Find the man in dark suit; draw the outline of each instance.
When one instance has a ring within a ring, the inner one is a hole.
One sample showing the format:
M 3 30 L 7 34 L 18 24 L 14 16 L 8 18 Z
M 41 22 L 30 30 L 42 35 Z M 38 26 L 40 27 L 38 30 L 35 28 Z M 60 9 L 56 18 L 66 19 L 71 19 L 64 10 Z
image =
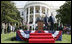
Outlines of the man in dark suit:
M 54 25 L 55 19 L 52 13 L 51 12 L 51 16 L 49 18 L 48 23 L 49 21 L 51 25 L 50 26 L 50 30 L 53 30 L 54 29 Z
M 36 22 L 36 23 L 41 20 L 41 17 L 37 17 Z
M 43 18 L 40 16 L 41 17 L 37 17 L 36 22 L 41 21 L 39 20 L 43 21 Z
M 47 14 L 44 18 L 44 22 L 46 29 L 47 31 L 48 29 L 48 19 Z

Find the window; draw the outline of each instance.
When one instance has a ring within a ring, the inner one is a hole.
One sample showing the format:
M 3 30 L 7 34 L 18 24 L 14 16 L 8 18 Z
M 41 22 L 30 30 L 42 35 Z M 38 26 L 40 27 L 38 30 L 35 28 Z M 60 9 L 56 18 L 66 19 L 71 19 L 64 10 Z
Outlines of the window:
M 28 13 L 28 7 L 27 9 L 27 15 Z
M 36 13 L 39 13 L 40 7 L 38 6 L 36 6 Z
M 33 22 L 33 15 L 30 15 L 30 22 L 28 23 L 32 24 Z
M 42 13 L 45 14 L 45 7 L 42 7 Z
M 32 7 L 30 7 L 30 14 L 33 13 L 34 8 Z
M 36 13 L 39 13 L 39 10 L 36 10 Z
M 23 13 L 22 11 L 22 15 L 23 17 Z

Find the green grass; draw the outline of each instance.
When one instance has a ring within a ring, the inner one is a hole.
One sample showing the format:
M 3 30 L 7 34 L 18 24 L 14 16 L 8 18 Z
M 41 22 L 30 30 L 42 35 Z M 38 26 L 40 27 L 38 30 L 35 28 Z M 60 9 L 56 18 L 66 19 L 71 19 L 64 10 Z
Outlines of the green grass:
M 8 34 L 9 33 L 5 34 L 1 34 L 1 43 L 29 43 L 25 41 L 11 41 L 12 36 L 13 37 L 16 37 L 16 31 L 15 33 L 13 32 L 10 33 Z M 71 43 L 71 35 L 63 34 L 62 37 L 62 41 L 55 41 L 55 43 Z
M 65 34 L 64 34 L 62 36 L 62 41 L 54 41 L 57 43 L 71 43 L 71 35 Z
M 11 41 L 11 38 L 16 37 L 16 31 L 15 33 L 13 32 L 10 33 L 8 34 L 9 33 L 5 34 L 1 34 L 1 43 L 28 43 L 24 41 Z

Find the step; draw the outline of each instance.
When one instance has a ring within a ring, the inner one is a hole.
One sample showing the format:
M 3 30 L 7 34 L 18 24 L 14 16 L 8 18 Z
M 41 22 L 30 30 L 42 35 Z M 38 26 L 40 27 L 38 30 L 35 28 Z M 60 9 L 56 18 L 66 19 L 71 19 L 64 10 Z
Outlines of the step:
M 46 34 L 51 35 L 53 33 L 29 33 L 32 34 Z
M 52 39 L 54 37 L 52 36 L 30 36 L 29 40 L 30 39 Z
M 34 41 L 36 42 L 28 42 L 31 43 L 55 43 L 55 41 L 48 41 L 50 42 L 46 41 L 42 42 L 38 42 Z
M 55 40 L 53 39 L 29 39 L 29 43 L 55 43 Z
M 36 36 L 52 36 L 52 34 L 50 33 L 30 33 L 30 36 L 33 36 L 31 35 Z

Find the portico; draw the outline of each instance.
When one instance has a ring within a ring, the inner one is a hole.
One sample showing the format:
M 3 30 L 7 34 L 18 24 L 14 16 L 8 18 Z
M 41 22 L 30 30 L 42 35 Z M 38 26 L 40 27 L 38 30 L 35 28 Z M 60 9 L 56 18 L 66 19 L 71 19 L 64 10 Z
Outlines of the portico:
M 37 22 L 36 24 L 36 19 L 41 16 L 42 17 L 44 18 L 46 15 L 49 16 L 49 11 L 50 7 L 49 9 L 48 5 L 41 3 L 33 2 L 35 3 L 28 3 L 27 6 L 26 4 L 24 8 L 25 14 L 24 13 L 25 17 L 25 21 L 28 25 L 29 23 L 28 29 L 29 31 L 29 27 L 32 26 L 34 27 L 34 31 L 36 26 Z

